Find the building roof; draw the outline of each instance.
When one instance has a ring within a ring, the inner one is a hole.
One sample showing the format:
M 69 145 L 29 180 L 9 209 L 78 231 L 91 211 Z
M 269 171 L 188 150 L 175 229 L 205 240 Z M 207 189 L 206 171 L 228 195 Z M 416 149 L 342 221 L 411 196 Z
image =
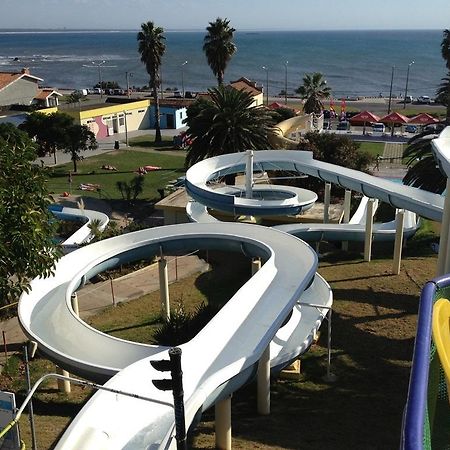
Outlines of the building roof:
M 44 100 L 54 95 L 61 96 L 62 96 L 62 94 L 52 89 L 40 89 L 35 97 L 35 99 L 40 100 Z
M 254 82 L 250 80 L 245 77 L 242 77 L 238 79 L 238 80 L 230 82 L 230 86 L 238 90 L 242 90 L 249 93 L 253 96 L 256 96 L 261 94 L 262 93 L 262 89 L 257 87 L 256 82 Z
M 22 78 L 28 78 L 38 82 L 44 80 L 34 76 L 29 73 L 29 70 L 24 68 L 21 72 L 0 72 L 0 91 L 18 80 Z
M 193 103 L 194 99 L 160 99 L 159 102 L 160 107 L 172 107 L 180 109 L 183 108 L 190 106 Z

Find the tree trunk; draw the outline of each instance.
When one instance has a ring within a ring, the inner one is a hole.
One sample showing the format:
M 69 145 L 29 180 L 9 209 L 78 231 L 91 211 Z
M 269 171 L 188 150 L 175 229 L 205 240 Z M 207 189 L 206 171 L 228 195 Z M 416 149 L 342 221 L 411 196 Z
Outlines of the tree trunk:
M 159 104 L 158 91 L 156 85 L 153 88 L 153 95 L 155 106 L 155 143 L 159 143 L 162 141 L 160 123 L 160 111 Z
M 217 76 L 218 82 L 218 86 L 222 86 L 223 84 L 224 76 L 224 72 L 219 72 Z
M 77 173 L 77 154 L 74 152 L 72 152 L 72 159 L 73 163 L 74 173 Z
M 56 149 L 56 147 L 53 147 L 54 165 L 55 164 L 56 166 L 57 162 Z

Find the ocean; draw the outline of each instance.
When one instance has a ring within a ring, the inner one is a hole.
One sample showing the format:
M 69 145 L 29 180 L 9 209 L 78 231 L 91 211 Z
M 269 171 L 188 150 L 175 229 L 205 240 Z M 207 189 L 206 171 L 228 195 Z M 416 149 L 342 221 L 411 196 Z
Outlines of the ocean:
M 225 72 L 225 81 L 229 82 L 243 76 L 265 85 L 268 77 L 269 95 L 278 95 L 285 87 L 287 78 L 288 93 L 292 94 L 300 84 L 305 73 L 322 72 L 335 98 L 358 96 L 389 96 L 392 69 L 394 65 L 393 95 L 404 95 L 408 65 L 413 61 L 409 72 L 408 94 L 413 96 L 428 95 L 433 99 L 437 88 L 446 73 L 444 61 L 440 55 L 441 30 L 419 31 L 333 31 L 235 32 L 237 50 Z M 100 73 L 97 64 L 103 62 L 101 74 L 103 81 L 117 81 L 122 88 L 126 87 L 126 72 L 130 73 L 129 80 L 131 86 L 142 86 L 148 84 L 148 77 L 137 50 L 136 31 L 0 31 L 0 71 L 16 71 L 28 66 L 33 75 L 43 79 L 43 85 L 58 88 L 91 88 L 98 82 Z M 186 91 L 204 91 L 216 83 L 202 50 L 204 31 L 194 32 L 165 32 L 166 40 L 166 52 L 163 59 L 162 70 L 163 88 L 181 88 L 182 80 Z

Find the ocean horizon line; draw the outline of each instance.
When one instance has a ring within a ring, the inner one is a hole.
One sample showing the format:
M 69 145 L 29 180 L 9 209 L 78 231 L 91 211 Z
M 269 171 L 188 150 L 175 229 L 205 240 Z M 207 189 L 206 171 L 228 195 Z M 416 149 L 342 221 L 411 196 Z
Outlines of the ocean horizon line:
M 269 32 L 288 33 L 302 33 L 345 32 L 425 32 L 429 31 L 433 32 L 442 30 L 439 28 L 374 28 L 330 29 L 291 29 L 265 28 L 261 29 L 243 28 L 236 30 L 236 33 L 265 33 Z M 0 34 L 16 34 L 49 33 L 121 33 L 140 32 L 139 28 L 134 29 L 124 28 L 50 28 L 18 28 L 13 27 L 9 28 L 0 28 Z M 183 29 L 174 29 L 166 28 L 163 32 L 172 33 L 193 32 L 191 33 L 205 32 L 207 28 Z

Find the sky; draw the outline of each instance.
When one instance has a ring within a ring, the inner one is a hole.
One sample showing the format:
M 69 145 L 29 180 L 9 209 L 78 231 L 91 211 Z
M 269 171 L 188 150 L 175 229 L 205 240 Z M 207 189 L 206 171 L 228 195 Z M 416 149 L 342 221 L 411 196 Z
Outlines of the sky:
M 122 29 L 137 30 L 143 22 L 151 21 L 167 30 L 204 30 L 208 23 L 218 17 L 228 18 L 232 26 L 238 30 L 338 30 L 375 29 L 450 29 L 450 11 L 449 0 L 382 0 L 188 0 L 1 0 L 0 28 L 79 29 Z

